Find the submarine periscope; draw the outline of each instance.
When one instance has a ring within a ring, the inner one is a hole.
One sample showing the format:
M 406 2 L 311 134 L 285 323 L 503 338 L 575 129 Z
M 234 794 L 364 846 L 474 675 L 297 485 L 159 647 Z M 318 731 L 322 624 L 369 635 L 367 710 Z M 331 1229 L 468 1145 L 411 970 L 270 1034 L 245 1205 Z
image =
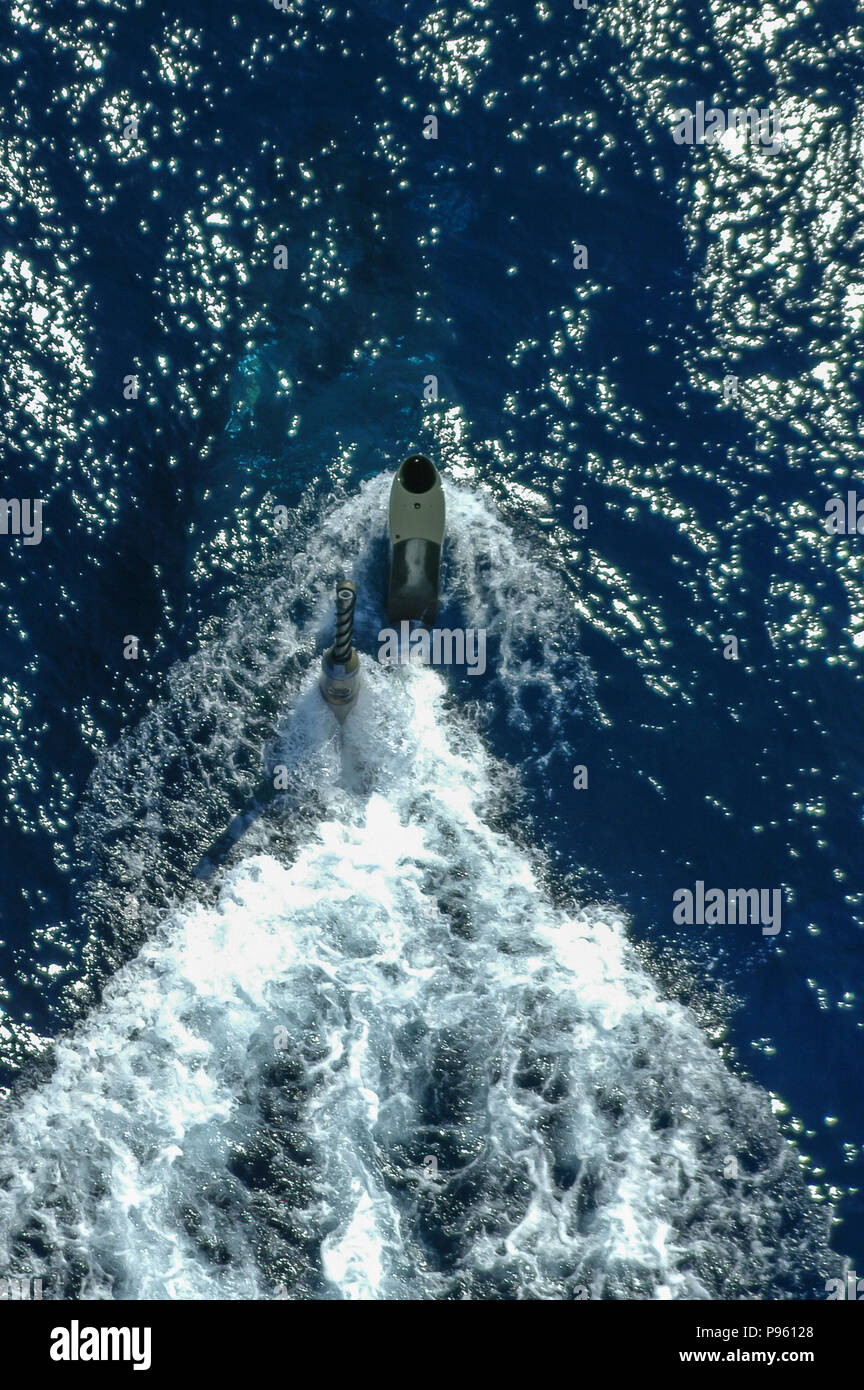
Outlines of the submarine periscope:
M 336 625 L 333 645 L 323 655 L 319 686 L 324 699 L 341 723 L 356 703 L 360 686 L 360 667 L 358 655 L 353 645 L 353 622 L 356 599 L 356 587 L 352 581 L 340 580 L 336 587 Z

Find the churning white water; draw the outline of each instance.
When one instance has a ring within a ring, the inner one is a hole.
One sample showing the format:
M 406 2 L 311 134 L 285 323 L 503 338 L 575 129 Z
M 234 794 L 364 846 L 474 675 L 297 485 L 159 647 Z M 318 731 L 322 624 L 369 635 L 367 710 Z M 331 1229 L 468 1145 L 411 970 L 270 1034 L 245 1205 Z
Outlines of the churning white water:
M 366 1299 L 787 1296 L 827 1258 L 792 1152 L 776 1131 L 765 1095 L 731 1075 L 688 1010 L 662 997 L 629 945 L 621 918 L 612 908 L 555 904 L 541 882 L 542 864 L 496 828 L 496 807 L 504 775 L 437 671 L 364 662 L 364 690 L 342 734 L 316 693 L 311 643 L 340 564 L 363 574 L 367 526 L 384 501 L 379 479 L 327 517 L 307 543 L 302 585 L 313 616 L 302 626 L 285 609 L 282 652 L 305 654 L 268 760 L 289 769 L 290 791 L 237 847 L 214 892 L 189 893 L 106 984 L 101 1002 L 56 1047 L 53 1075 L 9 1105 L 0 1142 L 0 1269 L 43 1275 L 46 1297 Z M 453 489 L 448 499 L 452 574 L 460 576 L 467 622 L 484 621 L 498 642 L 499 672 L 517 706 L 520 681 L 547 682 L 549 742 L 568 671 L 553 651 L 530 670 L 520 644 L 542 610 L 564 602 L 552 573 L 526 555 L 488 501 Z M 230 760 L 231 720 L 255 686 L 247 679 L 234 704 L 214 673 L 231 671 L 234 634 L 193 661 L 173 687 L 196 687 L 223 717 L 213 737 L 220 761 Z M 158 776 L 160 712 L 135 736 Z M 290 850 L 277 847 L 280 816 L 296 826 Z

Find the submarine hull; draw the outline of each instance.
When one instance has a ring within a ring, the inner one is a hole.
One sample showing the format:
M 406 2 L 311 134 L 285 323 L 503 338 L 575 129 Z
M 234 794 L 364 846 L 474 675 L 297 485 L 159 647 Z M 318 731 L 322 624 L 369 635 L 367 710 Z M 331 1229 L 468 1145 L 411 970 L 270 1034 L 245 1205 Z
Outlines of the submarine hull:
M 440 475 L 432 462 L 423 454 L 414 454 L 407 458 L 396 473 L 390 495 L 389 522 L 392 549 L 388 598 L 388 619 L 392 626 L 404 620 L 413 620 L 431 626 L 441 605 L 439 597 L 441 558 L 445 527 L 445 501 Z

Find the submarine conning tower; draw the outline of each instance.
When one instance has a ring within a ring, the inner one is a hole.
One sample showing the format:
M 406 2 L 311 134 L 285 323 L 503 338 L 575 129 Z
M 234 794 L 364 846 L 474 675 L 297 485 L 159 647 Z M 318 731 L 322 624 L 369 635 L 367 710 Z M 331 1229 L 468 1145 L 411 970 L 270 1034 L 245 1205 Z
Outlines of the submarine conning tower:
M 418 621 L 428 627 L 434 622 L 440 605 L 439 593 L 441 557 L 445 530 L 445 502 L 440 474 L 430 459 L 422 453 L 413 453 L 402 462 L 395 476 L 390 494 L 389 527 L 392 550 L 388 602 L 388 619 L 392 626 L 404 620 Z

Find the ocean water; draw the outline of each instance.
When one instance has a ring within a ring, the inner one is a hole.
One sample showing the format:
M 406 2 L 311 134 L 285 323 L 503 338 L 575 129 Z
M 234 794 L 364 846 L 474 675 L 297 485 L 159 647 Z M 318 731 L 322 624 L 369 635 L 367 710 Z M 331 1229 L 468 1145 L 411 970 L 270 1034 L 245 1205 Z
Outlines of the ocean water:
M 847 5 L 393 4 L 325 11 L 301 0 L 232 8 L 184 4 L 13 4 L 2 17 L 0 332 L 5 496 L 44 499 L 41 544 L 0 535 L 4 832 L 0 961 L 0 1274 L 39 1276 L 53 1298 L 554 1299 L 824 1298 L 826 1278 L 864 1265 L 860 1084 L 862 932 L 860 695 L 863 620 L 860 537 L 828 532 L 824 504 L 856 487 L 861 419 L 861 23 Z M 441 624 L 487 631 L 487 672 L 382 666 L 375 660 L 387 583 L 386 502 L 393 469 L 418 447 L 441 467 L 449 508 Z M 331 638 L 333 582 L 345 572 L 357 582 L 362 698 L 341 732 L 316 692 L 319 653 Z M 672 894 L 695 885 L 781 890 L 782 930 L 675 923 Z M 697 104 L 780 110 L 778 151 L 731 133 L 710 146 L 674 143 L 675 110 Z M 264 808 L 255 790 L 280 767 L 289 784 Z

